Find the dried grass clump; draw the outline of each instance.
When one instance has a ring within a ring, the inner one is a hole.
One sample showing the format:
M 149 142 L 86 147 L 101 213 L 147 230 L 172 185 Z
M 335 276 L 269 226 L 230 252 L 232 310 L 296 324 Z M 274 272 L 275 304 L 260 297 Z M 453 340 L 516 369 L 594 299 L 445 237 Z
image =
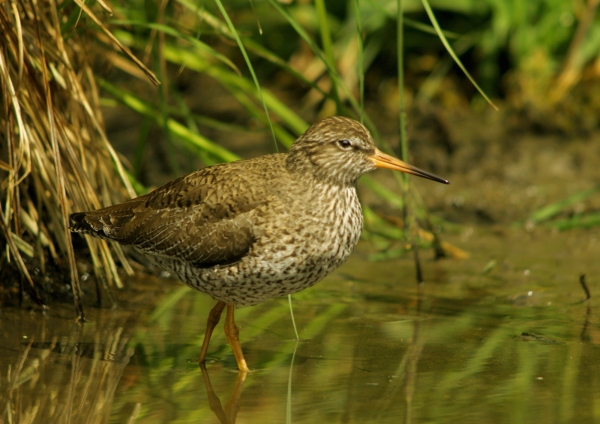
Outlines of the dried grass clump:
M 72 211 L 89 210 L 122 201 L 134 194 L 117 155 L 109 143 L 104 132 L 98 97 L 90 62 L 92 54 L 87 43 L 90 31 L 78 24 L 81 9 L 68 0 L 63 2 L 23 0 L 0 2 L 0 250 L 0 270 L 16 269 L 21 280 L 21 289 L 25 288 L 33 299 L 41 303 L 40 288 L 31 271 L 35 268 L 43 275 L 50 262 L 68 274 L 78 316 L 82 318 L 81 292 L 68 223 L 68 214 Z M 106 286 L 121 286 L 113 255 L 120 259 L 126 271 L 132 271 L 118 245 L 109 246 L 103 241 L 86 237 L 97 281 Z

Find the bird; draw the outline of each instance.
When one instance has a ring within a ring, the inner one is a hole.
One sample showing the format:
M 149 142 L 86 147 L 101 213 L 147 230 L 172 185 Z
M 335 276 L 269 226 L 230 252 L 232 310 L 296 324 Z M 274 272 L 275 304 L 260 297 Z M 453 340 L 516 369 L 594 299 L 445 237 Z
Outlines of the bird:
M 377 148 L 369 131 L 358 121 L 343 116 L 333 116 L 314 123 L 291 146 L 287 153 L 278 153 L 206 167 L 176 179 L 149 193 L 119 204 L 92 211 L 70 214 L 70 230 L 134 247 L 155 265 L 175 275 L 187 285 L 211 296 L 217 302 L 208 315 L 206 330 L 198 360 L 202 365 L 205 361 L 211 336 L 225 308 L 227 309 L 224 330 L 240 371 L 249 371 L 239 340 L 239 331 L 234 318 L 235 308 L 251 306 L 272 298 L 283 296 L 311 287 L 334 270 L 348 258 L 359 241 L 363 223 L 362 211 L 356 189 L 356 182 L 361 175 L 379 168 L 385 168 L 448 184 L 448 181 L 384 153 Z

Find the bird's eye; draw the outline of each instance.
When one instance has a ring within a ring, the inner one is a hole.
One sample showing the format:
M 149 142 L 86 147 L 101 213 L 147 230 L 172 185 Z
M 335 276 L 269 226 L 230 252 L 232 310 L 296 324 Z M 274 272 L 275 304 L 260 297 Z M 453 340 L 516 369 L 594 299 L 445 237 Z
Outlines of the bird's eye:
M 341 139 L 343 140 L 339 140 L 338 143 L 339 146 L 344 149 L 349 149 L 351 146 L 352 148 L 352 144 L 349 140 L 345 139 Z

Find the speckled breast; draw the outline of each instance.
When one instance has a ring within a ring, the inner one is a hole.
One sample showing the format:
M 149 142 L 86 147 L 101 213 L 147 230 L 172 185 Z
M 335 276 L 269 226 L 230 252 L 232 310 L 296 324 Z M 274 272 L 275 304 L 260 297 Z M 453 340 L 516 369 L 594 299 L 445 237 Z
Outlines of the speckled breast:
M 241 307 L 254 305 L 274 297 L 284 296 L 312 286 L 334 270 L 350 256 L 359 239 L 362 227 L 362 212 L 354 187 L 347 187 L 336 190 L 330 187 L 323 187 L 319 191 L 321 198 L 328 201 L 316 204 L 311 213 L 300 218 L 292 213 L 279 215 L 277 220 L 266 224 L 264 235 L 258 239 L 249 255 L 237 263 L 225 266 L 216 266 L 209 268 L 197 268 L 182 261 L 157 257 L 150 257 L 153 263 L 172 272 L 188 285 L 211 296 L 215 299 Z

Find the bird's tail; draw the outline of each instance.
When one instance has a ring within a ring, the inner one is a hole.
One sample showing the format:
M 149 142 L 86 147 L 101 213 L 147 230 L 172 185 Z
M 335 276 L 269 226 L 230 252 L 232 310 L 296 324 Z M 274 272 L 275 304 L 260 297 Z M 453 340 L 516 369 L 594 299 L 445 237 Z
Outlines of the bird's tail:
M 76 212 L 78 213 L 73 213 L 69 216 L 70 220 L 70 231 L 74 232 L 83 233 L 90 233 L 94 231 L 92 227 L 86 220 L 86 212 Z
M 83 234 L 89 234 L 93 236 L 105 239 L 110 239 L 104 231 L 104 227 L 94 215 L 95 210 L 91 212 L 78 212 L 70 215 L 70 226 L 69 228 L 71 232 L 75 232 Z

